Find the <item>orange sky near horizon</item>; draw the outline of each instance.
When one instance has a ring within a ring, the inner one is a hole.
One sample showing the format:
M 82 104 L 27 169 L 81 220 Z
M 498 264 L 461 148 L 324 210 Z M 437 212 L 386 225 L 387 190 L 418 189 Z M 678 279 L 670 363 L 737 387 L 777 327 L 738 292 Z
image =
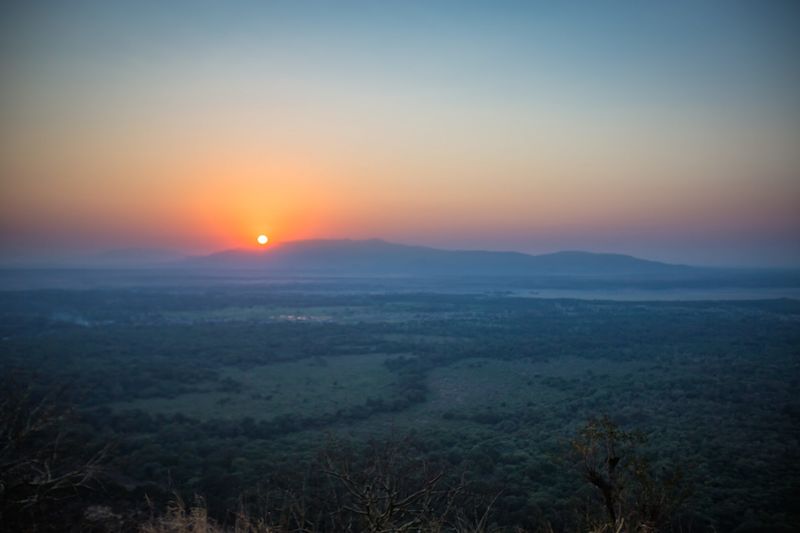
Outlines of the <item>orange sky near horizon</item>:
M 800 112 L 797 70 L 790 66 L 798 41 L 779 16 L 710 6 L 705 13 L 658 6 L 658 14 L 632 7 L 612 18 L 605 11 L 523 7 L 496 11 L 488 5 L 454 11 L 421 3 L 330 12 L 314 3 L 227 8 L 206 3 L 189 13 L 174 6 L 114 6 L 78 1 L 73 8 L 7 9 L 0 58 L 0 247 L 3 257 L 58 256 L 124 247 L 158 247 L 200 253 L 235 247 L 255 247 L 257 234 L 268 234 L 272 243 L 309 238 L 376 238 L 450 248 L 511 249 L 535 253 L 575 248 L 626 253 L 674 261 L 727 264 L 800 264 Z

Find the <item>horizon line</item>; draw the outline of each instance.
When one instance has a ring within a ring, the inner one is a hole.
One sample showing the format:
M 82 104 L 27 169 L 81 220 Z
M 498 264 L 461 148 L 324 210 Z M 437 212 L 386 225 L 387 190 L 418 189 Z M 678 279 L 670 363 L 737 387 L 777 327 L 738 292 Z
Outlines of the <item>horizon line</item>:
M 182 261 L 207 257 L 231 252 L 252 253 L 266 253 L 272 249 L 288 245 L 304 243 L 382 243 L 395 246 L 453 253 L 515 254 L 531 257 L 538 257 L 562 254 L 585 254 L 589 255 L 625 257 L 669 266 L 731 270 L 772 271 L 789 271 L 800 270 L 800 265 L 745 266 L 733 264 L 723 264 L 707 265 L 678 261 L 668 261 L 650 258 L 636 254 L 605 250 L 601 251 L 572 248 L 539 253 L 534 253 L 511 249 L 461 248 L 451 248 L 386 240 L 382 237 L 356 238 L 330 238 L 321 237 L 317 238 L 272 241 L 262 247 L 258 245 L 236 247 L 200 252 L 189 252 L 179 248 L 152 246 L 130 246 L 109 248 L 80 252 L 74 255 L 57 255 L 52 258 L 45 258 L 21 255 L 13 259 L 0 259 L 0 269 L 101 269 L 105 268 L 116 269 L 128 266 L 137 269 L 175 266 Z M 168 259 L 126 258 L 102 257 L 111 254 L 124 252 L 135 253 L 155 253 L 173 257 Z

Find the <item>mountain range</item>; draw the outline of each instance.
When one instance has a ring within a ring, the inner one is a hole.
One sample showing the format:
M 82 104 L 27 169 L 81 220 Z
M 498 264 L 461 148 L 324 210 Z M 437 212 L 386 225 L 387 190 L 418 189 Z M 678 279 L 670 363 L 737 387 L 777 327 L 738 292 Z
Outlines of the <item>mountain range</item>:
M 698 268 L 651 261 L 620 254 L 568 251 L 539 255 L 532 255 L 516 252 L 476 251 L 455 251 L 391 243 L 380 239 L 362 240 L 316 240 L 294 241 L 272 245 L 262 250 L 228 250 L 207 255 L 190 257 L 177 262 L 180 266 L 204 269 L 244 269 L 286 274 L 327 275 L 448 275 L 483 276 L 577 275 L 652 275 L 685 273 Z

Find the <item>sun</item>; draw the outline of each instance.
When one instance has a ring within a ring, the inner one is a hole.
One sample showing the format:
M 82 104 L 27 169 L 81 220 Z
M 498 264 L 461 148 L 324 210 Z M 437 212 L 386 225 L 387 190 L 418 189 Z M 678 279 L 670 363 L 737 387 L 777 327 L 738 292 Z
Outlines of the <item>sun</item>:
M 266 235 L 262 234 L 257 237 L 257 241 L 259 245 L 265 245 L 269 242 L 269 238 Z

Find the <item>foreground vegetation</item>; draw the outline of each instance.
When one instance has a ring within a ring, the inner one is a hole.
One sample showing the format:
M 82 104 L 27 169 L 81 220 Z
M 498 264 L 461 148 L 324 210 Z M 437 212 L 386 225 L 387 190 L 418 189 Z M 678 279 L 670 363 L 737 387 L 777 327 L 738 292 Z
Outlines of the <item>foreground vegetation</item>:
M 378 450 L 395 449 L 392 476 L 403 480 L 406 496 L 430 486 L 415 514 L 394 517 L 410 527 L 433 529 L 433 520 L 450 528 L 552 530 L 557 531 L 649 527 L 726 531 L 759 524 L 772 530 L 800 528 L 794 497 L 799 492 L 800 303 L 787 300 L 751 302 L 610 302 L 536 299 L 486 294 L 296 292 L 291 287 L 168 289 L 1 292 L 0 354 L 5 372 L 36 402 L 66 385 L 66 392 L 49 404 L 75 406 L 74 413 L 59 415 L 59 439 L 39 433 L 34 442 L 57 443 L 65 474 L 83 471 L 76 466 L 103 464 L 104 476 L 80 478 L 70 502 L 55 508 L 77 521 L 145 525 L 155 532 L 195 519 L 223 528 L 324 529 L 381 530 L 351 490 L 376 477 Z M 595 453 L 610 435 L 633 454 L 616 462 Z M 8 503 L 8 479 L 24 479 L 16 472 L 4 478 L 4 502 Z M 647 501 L 681 502 L 657 507 Z M 57 464 L 41 455 L 36 464 Z M 595 417 L 607 412 L 615 424 Z
M 145 520 L 140 510 L 128 508 L 125 518 L 106 505 L 89 505 L 85 502 L 104 500 L 105 491 L 97 493 L 107 475 L 102 470 L 106 447 L 87 460 L 76 442 L 61 444 L 70 437 L 71 425 L 50 397 L 32 399 L 30 391 L 17 388 L 13 382 L 6 382 L 0 408 L 1 441 L 0 456 L 0 524 L 17 531 L 59 530 L 68 529 L 106 531 L 138 530 L 145 533 L 216 532 L 280 532 L 315 531 L 390 532 L 432 531 L 479 532 L 499 529 L 490 520 L 493 505 L 502 494 L 498 493 L 488 505 L 470 490 L 463 471 L 456 478 L 447 463 L 432 464 L 414 439 L 376 443 L 358 449 L 332 441 L 326 444 L 301 481 L 270 497 L 262 495 L 249 502 L 244 494 L 228 525 L 210 518 L 204 501 L 198 496 L 189 508 L 177 492 L 164 511 L 155 508 L 149 496 L 150 516 Z M 638 455 L 635 446 L 645 441 L 642 435 L 621 430 L 607 417 L 589 421 L 571 443 L 573 455 L 585 480 L 596 489 L 597 497 L 583 508 L 570 528 L 580 531 L 636 532 L 673 529 L 680 524 L 676 512 L 689 493 L 678 469 L 667 476 L 655 474 L 645 458 Z M 543 521 L 537 531 L 553 531 L 552 524 Z

